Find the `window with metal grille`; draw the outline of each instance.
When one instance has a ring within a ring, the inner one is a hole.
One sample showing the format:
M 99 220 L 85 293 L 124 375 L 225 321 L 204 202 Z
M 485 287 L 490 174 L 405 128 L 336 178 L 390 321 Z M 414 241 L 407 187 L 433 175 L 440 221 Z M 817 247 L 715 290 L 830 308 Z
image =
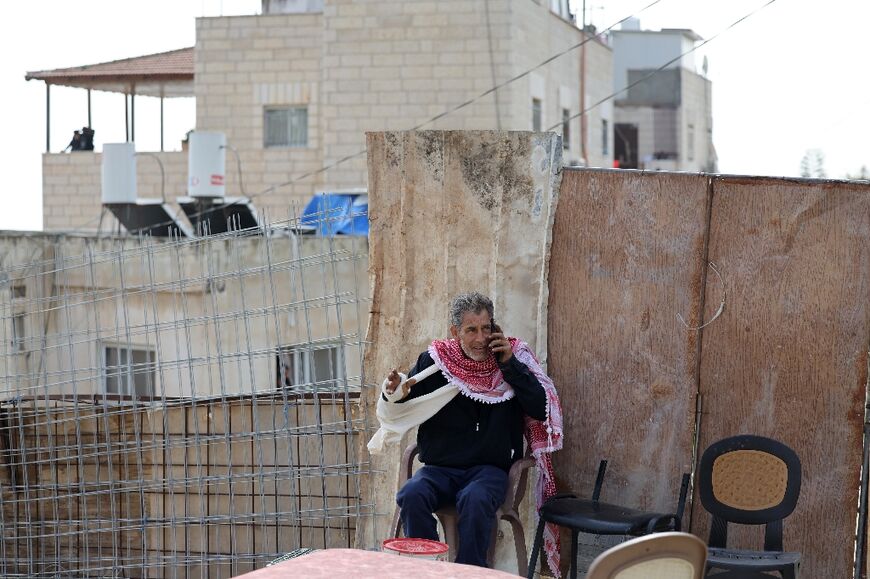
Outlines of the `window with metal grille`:
M 306 106 L 295 106 L 293 107 L 269 107 L 264 110 L 264 147 L 308 147 L 308 111 Z
M 13 314 L 12 319 L 12 333 L 11 348 L 13 352 L 21 352 L 25 351 L 26 331 L 26 321 L 25 314 L 21 312 Z
M 542 103 L 541 99 L 533 98 L 532 101 L 532 130 L 538 132 L 542 130 Z
M 154 396 L 155 388 L 155 354 L 152 350 L 137 346 L 130 346 L 118 345 L 116 346 L 105 346 L 103 351 L 105 376 L 104 381 L 104 391 L 108 394 L 117 394 L 133 396 Z
M 282 388 L 290 388 L 296 391 L 322 391 L 335 390 L 345 377 L 344 358 L 340 345 L 320 345 L 283 347 L 277 357 L 277 387 Z
M 570 150 L 570 117 L 571 117 L 569 109 L 562 109 L 562 130 L 563 150 Z

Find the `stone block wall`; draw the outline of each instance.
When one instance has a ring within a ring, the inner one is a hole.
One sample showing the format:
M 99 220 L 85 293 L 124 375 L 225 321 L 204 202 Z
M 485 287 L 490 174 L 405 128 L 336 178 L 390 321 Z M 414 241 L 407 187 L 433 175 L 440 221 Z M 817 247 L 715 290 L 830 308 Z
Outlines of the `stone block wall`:
M 102 153 L 77 152 L 73 153 L 43 153 L 43 228 L 47 231 L 77 231 L 87 233 L 96 232 L 102 210 L 101 199 L 101 173 Z M 145 155 L 137 156 L 137 185 L 139 198 L 159 198 L 164 187 L 167 200 L 171 202 L 177 197 L 186 195 L 188 152 L 160 152 L 151 154 L 156 155 L 162 163 L 165 171 L 165 185 L 156 160 Z M 111 230 L 115 222 L 112 214 L 107 214 L 103 221 L 103 231 Z

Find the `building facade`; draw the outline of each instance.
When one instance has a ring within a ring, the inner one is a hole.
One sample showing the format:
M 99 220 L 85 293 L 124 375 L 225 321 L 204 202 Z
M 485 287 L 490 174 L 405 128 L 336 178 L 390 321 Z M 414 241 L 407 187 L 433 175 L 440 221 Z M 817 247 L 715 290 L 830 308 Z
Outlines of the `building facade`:
M 641 30 L 636 20 L 621 30 L 612 32 L 614 92 L 618 93 L 614 103 L 614 157 L 620 167 L 663 170 L 716 172 L 717 160 L 712 138 L 712 85 L 705 75 L 706 60 L 699 75 L 693 53 L 687 54 L 701 38 L 691 30 L 669 29 L 658 31 Z M 654 72 L 670 61 L 674 61 L 662 70 Z
M 264 0 L 262 15 L 197 19 L 193 90 L 196 101 L 196 130 L 223 132 L 241 162 L 228 157 L 227 194 L 256 196 L 255 204 L 273 219 L 286 219 L 291 201 L 301 206 L 317 191 L 366 188 L 365 131 L 447 129 L 553 130 L 564 135 L 564 163 L 572 165 L 611 166 L 613 155 L 606 128 L 603 145 L 599 127 L 612 127 L 614 111 L 608 102 L 587 112 L 584 148 L 579 113 L 582 107 L 606 98 L 612 90 L 612 50 L 597 38 L 539 68 L 535 67 L 550 56 L 582 43 L 583 34 L 572 22 L 565 2 L 546 0 L 450 0 L 403 2 L 396 0 Z M 100 212 L 100 153 L 48 154 L 43 157 L 45 230 L 95 230 Z M 183 152 L 158 153 L 165 169 L 165 189 L 168 202 L 186 194 L 187 154 Z M 156 165 L 144 159 L 138 165 L 140 195 L 160 196 L 161 178 Z M 534 68 L 533 72 L 508 83 L 515 76 Z

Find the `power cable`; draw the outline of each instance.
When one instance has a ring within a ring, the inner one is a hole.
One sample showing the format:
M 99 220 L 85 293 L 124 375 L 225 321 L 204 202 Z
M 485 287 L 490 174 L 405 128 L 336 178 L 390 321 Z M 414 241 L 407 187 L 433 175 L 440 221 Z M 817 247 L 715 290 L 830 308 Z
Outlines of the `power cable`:
M 584 115 L 593 109 L 644 82 L 653 76 L 666 69 L 667 67 L 699 49 L 760 11 L 778 0 L 769 0 L 768 2 L 754 9 L 704 41 L 690 49 L 682 53 L 653 70 L 648 74 L 633 82 L 621 89 L 608 95 L 581 111 L 571 116 L 548 128 L 547 131 L 552 131 L 562 126 L 563 122 L 577 118 Z
M 573 45 L 552 55 L 531 68 L 486 90 L 481 93 L 414 126 L 410 130 L 418 130 L 428 125 L 467 107 L 481 99 L 527 76 L 533 72 L 549 64 L 560 57 L 581 47 L 595 38 L 584 34 L 584 39 Z M 335 167 L 365 154 L 366 148 L 354 153 L 343 157 L 329 164 L 297 176 L 287 181 L 270 186 L 259 192 L 251 195 L 248 199 L 252 201 L 256 198 L 271 194 L 280 189 L 325 172 Z M 630 19 L 638 16 L 647 10 L 658 4 L 664 0 L 654 0 L 638 11 L 619 20 L 597 34 L 603 34 Z M 239 203 L 236 201 L 210 207 L 208 211 L 202 211 L 188 215 L 188 219 L 199 217 L 206 213 L 230 207 Z M 168 221 L 129 231 L 127 232 L 132 234 L 157 227 L 174 225 L 176 221 Z M 70 233 L 85 233 L 78 228 Z M 592 106 L 598 106 L 602 101 Z

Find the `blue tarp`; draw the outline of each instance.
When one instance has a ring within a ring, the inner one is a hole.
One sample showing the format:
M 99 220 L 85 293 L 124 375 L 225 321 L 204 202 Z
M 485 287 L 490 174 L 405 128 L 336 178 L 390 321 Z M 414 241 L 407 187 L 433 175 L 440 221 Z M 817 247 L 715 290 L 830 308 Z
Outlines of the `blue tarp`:
M 339 234 L 368 235 L 367 194 L 318 193 L 311 200 L 306 207 L 300 220 L 301 229 L 311 231 L 319 235 L 335 235 Z

